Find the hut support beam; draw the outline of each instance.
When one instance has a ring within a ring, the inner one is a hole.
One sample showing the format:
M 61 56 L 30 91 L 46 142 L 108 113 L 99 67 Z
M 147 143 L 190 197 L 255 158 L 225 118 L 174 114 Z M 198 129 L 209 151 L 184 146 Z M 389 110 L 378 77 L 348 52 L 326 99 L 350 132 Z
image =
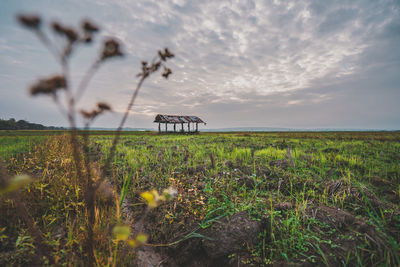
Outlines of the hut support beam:
M 154 120 L 154 123 L 158 123 L 158 132 L 161 133 L 169 133 L 167 132 L 174 133 L 180 132 L 183 133 L 198 133 L 199 129 L 198 124 L 203 122 L 205 126 L 205 124 L 199 117 L 193 116 L 186 116 L 170 115 L 166 115 L 158 114 Z M 173 124 L 173 130 L 168 131 L 168 124 Z M 165 129 L 164 131 L 162 124 L 165 123 Z M 181 128 L 179 130 L 179 124 L 181 124 Z M 187 122 L 187 131 L 185 125 Z M 177 127 L 177 123 L 178 125 L 178 130 Z M 191 128 L 191 124 L 193 125 Z

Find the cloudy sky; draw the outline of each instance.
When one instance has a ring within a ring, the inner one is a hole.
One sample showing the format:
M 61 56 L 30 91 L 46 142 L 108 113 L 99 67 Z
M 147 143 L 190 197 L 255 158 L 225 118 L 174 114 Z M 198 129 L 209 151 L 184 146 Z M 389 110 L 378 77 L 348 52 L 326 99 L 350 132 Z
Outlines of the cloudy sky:
M 0 118 L 7 119 L 11 117 L 49 125 L 66 126 L 67 122 L 59 113 L 49 97 L 29 97 L 28 88 L 36 80 L 62 71 L 55 60 L 31 33 L 16 23 L 15 14 L 26 12 L 42 15 L 45 23 L 60 21 L 66 25 L 78 27 L 83 18 L 88 18 L 101 27 L 101 33 L 96 36 L 94 45 L 77 48 L 71 59 L 71 83 L 74 87 L 101 50 L 102 41 L 108 37 L 115 37 L 123 44 L 124 58 L 110 61 L 103 65 L 92 81 L 79 106 L 90 109 L 99 101 L 107 101 L 116 112 L 101 117 L 94 126 L 116 128 L 136 83 L 141 60 L 150 60 L 160 48 L 167 47 L 177 55 L 169 64 L 174 74 L 166 81 L 158 73 L 147 79 L 127 123 L 127 127 L 155 127 L 151 121 L 157 113 L 170 114 L 197 115 L 208 122 L 206 128 L 239 127 L 259 127 L 393 129 L 400 129 L 400 2 L 396 0 L 300 1 L 258 0 L 250 1 L 197 1 L 175 0 L 171 1 L 113 0 L 0 0 Z M 61 44 L 61 38 L 54 38 L 55 44 Z M 49 28 L 46 33 L 53 36 Z

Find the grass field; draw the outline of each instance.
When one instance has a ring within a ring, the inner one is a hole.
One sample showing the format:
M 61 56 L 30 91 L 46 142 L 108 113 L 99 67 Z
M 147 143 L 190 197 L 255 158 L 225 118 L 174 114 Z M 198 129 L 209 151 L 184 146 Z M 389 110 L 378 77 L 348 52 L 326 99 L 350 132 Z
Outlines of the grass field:
M 248 266 L 297 264 L 353 266 L 400 266 L 399 246 L 400 234 L 400 132 L 323 132 L 225 133 L 201 133 L 197 135 L 162 135 L 146 132 L 123 132 L 108 178 L 116 191 L 117 198 L 112 200 L 116 207 L 112 208 L 104 201 L 99 201 L 97 233 L 99 241 L 107 232 L 108 227 L 127 217 L 133 233 L 139 224 L 141 230 L 148 235 L 148 247 L 152 252 L 165 257 L 165 266 L 211 266 L 219 264 L 237 266 Z M 79 189 L 69 183 L 66 177 L 72 173 L 70 154 L 66 149 L 67 138 L 58 131 L 18 131 L 12 132 L 0 132 L 0 155 L 6 162 L 11 173 L 27 173 L 36 176 L 35 182 L 20 192 L 53 250 L 52 254 L 63 264 L 79 262 L 80 238 L 78 232 L 80 221 L 84 221 L 85 211 Z M 35 253 L 31 236 L 16 216 L 2 216 L 0 227 L 1 255 L 3 263 L 26 264 L 33 261 Z M 121 265 L 142 260 L 135 250 L 120 242 L 99 243 L 96 251 L 98 265 Z M 112 132 L 91 132 L 89 156 L 91 163 L 101 165 L 112 143 Z M 141 192 L 154 189 L 160 192 L 171 185 L 177 190 L 177 197 L 149 211 L 140 196 Z M 2 199 L 2 214 L 12 214 L 14 206 Z M 99 218 L 108 214 L 107 224 Z
M 0 157 L 4 159 L 6 159 L 14 156 L 20 153 L 27 152 L 31 150 L 34 146 L 36 144 L 45 139 L 47 137 L 38 135 L 36 136 L 0 136 Z

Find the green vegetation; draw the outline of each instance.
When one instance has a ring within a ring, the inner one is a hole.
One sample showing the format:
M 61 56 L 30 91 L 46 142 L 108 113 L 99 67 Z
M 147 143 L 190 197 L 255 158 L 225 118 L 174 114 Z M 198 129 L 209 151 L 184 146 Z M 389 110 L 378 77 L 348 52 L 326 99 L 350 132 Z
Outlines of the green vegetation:
M 12 118 L 8 120 L 6 120 L 0 119 L 0 130 L 24 130 L 28 129 L 35 130 L 46 130 L 44 129 L 53 130 L 60 130 L 64 128 L 60 127 L 52 127 L 54 126 L 47 127 L 43 125 L 29 122 L 24 120 L 20 120 L 16 121 L 16 120 Z
M 203 264 L 222 262 L 231 266 L 233 260 L 256 266 L 269 264 L 308 263 L 319 265 L 360 266 L 398 266 L 400 262 L 399 254 L 400 226 L 400 167 L 400 132 L 364 132 L 286 133 L 203 133 L 196 135 L 160 135 L 152 133 L 122 133 L 108 178 L 119 194 L 115 198 L 103 192 L 102 208 L 96 216 L 95 236 L 97 241 L 96 260 L 98 265 L 122 265 L 138 257 L 136 250 L 120 242 L 108 243 L 101 239 L 109 227 L 120 221 L 120 217 L 130 217 L 133 230 L 140 223 L 148 237 L 148 246 L 159 248 L 158 252 L 171 258 L 181 258 L 183 263 L 190 265 L 202 255 Z M 70 152 L 65 147 L 68 138 L 57 135 L 51 138 L 44 136 L 16 137 L 0 136 L 1 157 L 6 158 L 9 172 L 36 174 L 37 181 L 21 192 L 34 218 L 47 239 L 47 243 L 60 264 L 79 263 L 82 237 L 78 235 L 80 227 L 84 227 L 85 211 L 79 189 L 65 179 L 73 170 Z M 3 263 L 20 264 L 34 262 L 35 251 L 30 234 L 12 213 L 14 206 L 2 200 L 1 209 L 3 217 L 0 221 L 0 238 Z M 242 212 L 258 223 L 257 236 L 252 244 L 228 244 L 241 247 L 217 258 L 207 252 L 207 242 L 213 242 L 214 229 Z M 141 193 L 154 188 L 159 192 L 171 186 L 177 190 L 177 197 L 148 211 L 150 215 L 141 220 L 145 207 Z M 100 163 L 105 159 L 112 141 L 112 136 L 98 134 L 89 137 L 91 161 Z M 36 142 L 40 144 L 30 153 L 16 155 Z M 194 246 L 203 246 L 205 251 L 195 251 Z
M 47 137 L 43 136 L 1 136 L 0 139 L 0 158 L 6 159 L 14 156 L 18 154 L 18 153 L 27 152 L 31 150 L 32 149 L 34 145 L 43 140 Z

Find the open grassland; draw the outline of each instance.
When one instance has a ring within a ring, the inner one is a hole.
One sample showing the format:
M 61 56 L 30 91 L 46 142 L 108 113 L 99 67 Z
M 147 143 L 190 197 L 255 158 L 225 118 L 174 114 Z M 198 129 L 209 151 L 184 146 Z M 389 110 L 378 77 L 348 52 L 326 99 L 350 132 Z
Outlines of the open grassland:
M 31 150 L 38 143 L 46 138 L 45 136 L 39 136 L 41 135 L 37 136 L 0 136 L 0 158 L 6 159 L 18 155 L 16 154 L 27 152 Z
M 0 130 L 0 137 L 9 136 L 44 136 L 61 135 L 70 133 L 70 131 L 68 130 L 19 130 L 15 131 L 11 130 Z M 100 131 L 92 130 L 86 131 L 82 130 L 78 132 L 81 134 L 87 133 L 91 135 L 114 135 L 116 131 L 109 130 L 111 131 Z M 146 135 L 155 134 L 154 132 L 144 131 L 124 131 L 120 133 L 122 134 L 120 135 Z
M 263 265 L 274 264 L 299 264 L 353 266 L 400 266 L 399 246 L 400 234 L 400 132 L 325 132 L 227 133 L 203 133 L 196 135 L 178 135 L 141 132 L 123 132 L 108 178 L 116 193 L 116 198 L 107 196 L 107 188 L 100 188 L 96 224 L 96 259 L 99 265 L 113 264 L 120 265 L 143 261 L 137 250 L 118 243 L 105 241 L 110 227 L 125 218 L 134 232 L 140 230 L 149 236 L 147 253 L 160 254 L 165 266 Z M 52 249 L 60 264 L 79 263 L 81 247 L 79 232 L 85 219 L 85 209 L 78 183 L 71 183 L 68 179 L 74 172 L 67 138 L 58 131 L 0 132 L 1 155 L 6 161 L 9 171 L 15 173 L 30 173 L 37 180 L 20 193 Z M 2 200 L 2 218 L 0 222 L 0 237 L 3 261 L 18 264 L 34 262 L 35 249 L 32 245 L 32 238 L 13 212 L 13 203 Z M 101 165 L 112 143 L 112 132 L 91 132 L 89 158 L 93 166 Z M 173 200 L 149 211 L 140 196 L 141 192 L 154 189 L 160 192 L 170 186 L 175 187 L 178 193 Z M 115 258 L 110 259 L 109 250 Z

